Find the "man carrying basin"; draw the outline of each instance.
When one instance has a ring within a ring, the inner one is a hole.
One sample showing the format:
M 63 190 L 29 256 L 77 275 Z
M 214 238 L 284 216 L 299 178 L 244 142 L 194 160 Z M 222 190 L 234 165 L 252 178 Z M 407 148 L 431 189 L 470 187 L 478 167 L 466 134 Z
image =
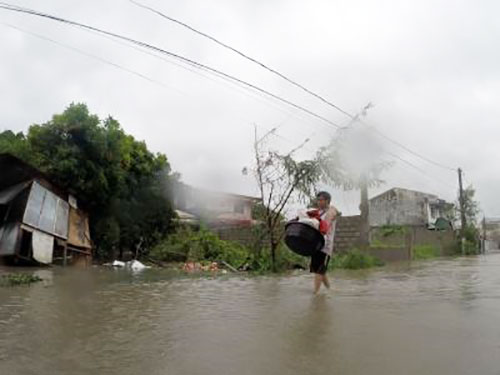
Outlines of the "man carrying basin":
M 335 224 L 338 213 L 334 206 L 330 206 L 331 198 L 329 193 L 323 191 L 316 194 L 316 209 L 310 210 L 306 213 L 287 223 L 285 227 L 285 242 L 290 249 L 299 255 L 311 257 L 310 268 L 311 273 L 314 273 L 314 294 L 318 293 L 322 284 L 329 289 L 330 285 L 326 275 L 328 264 L 333 251 L 334 244 Z
M 322 284 L 326 287 L 330 289 L 330 284 L 326 274 L 329 261 L 333 251 L 336 219 L 338 214 L 336 208 L 331 205 L 331 196 L 328 192 L 322 191 L 316 195 L 318 209 L 313 211 L 309 211 L 308 215 L 312 217 L 316 217 L 320 219 L 320 223 L 319 230 L 324 236 L 325 241 L 323 246 L 320 250 L 315 252 L 311 255 L 310 272 L 314 274 L 314 294 L 318 293 Z

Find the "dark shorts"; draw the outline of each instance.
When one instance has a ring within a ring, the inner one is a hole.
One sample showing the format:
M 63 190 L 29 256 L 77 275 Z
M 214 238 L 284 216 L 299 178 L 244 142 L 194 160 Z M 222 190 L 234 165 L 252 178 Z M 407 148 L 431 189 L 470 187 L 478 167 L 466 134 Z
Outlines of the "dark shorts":
M 310 268 L 310 272 L 323 275 L 326 273 L 330 259 L 330 256 L 325 253 L 321 251 L 318 251 L 312 255 L 311 258 Z

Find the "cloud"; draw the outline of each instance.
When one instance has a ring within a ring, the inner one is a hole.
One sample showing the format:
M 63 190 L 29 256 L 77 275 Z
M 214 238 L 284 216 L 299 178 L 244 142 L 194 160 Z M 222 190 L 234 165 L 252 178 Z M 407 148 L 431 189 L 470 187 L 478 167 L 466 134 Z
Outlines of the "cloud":
M 471 183 L 475 185 L 484 211 L 489 215 L 500 215 L 500 203 L 495 194 L 500 187 L 494 163 L 500 156 L 496 141 L 500 136 L 500 129 L 497 125 L 500 81 L 498 68 L 500 50 L 495 48 L 500 32 L 496 17 L 500 7 L 496 2 L 406 1 L 281 1 L 267 2 L 222 0 L 208 3 L 201 1 L 167 3 L 157 0 L 148 0 L 148 4 L 197 27 L 265 62 L 337 103 L 350 112 L 356 112 L 370 101 L 376 104 L 366 119 L 384 133 L 431 159 L 453 167 L 462 167 Z M 46 121 L 73 101 L 87 103 L 91 111 L 103 116 L 112 114 L 128 132 L 145 141 L 153 150 L 166 153 L 174 169 L 182 173 L 187 182 L 211 188 L 251 194 L 255 191 L 251 179 L 241 177 L 241 168 L 251 162 L 254 122 L 264 131 L 280 124 L 278 137 L 273 138 L 274 146 L 286 151 L 311 136 L 305 156 L 327 141 L 335 130 L 306 115 L 217 79 L 200 75 L 90 33 L 48 21 L 0 10 L 0 22 L 16 25 L 101 57 L 148 76 L 168 86 L 164 87 L 61 47 L 0 25 L 2 56 L 0 60 L 0 129 L 26 130 L 30 124 Z M 61 0 L 41 2 L 24 0 L 15 4 L 31 7 L 144 40 L 236 75 L 299 103 L 340 124 L 345 124 L 346 117 L 263 70 L 203 39 L 138 8 L 125 1 L 71 3 Z M 384 146 L 424 171 L 425 175 L 399 160 L 386 176 L 387 184 L 382 189 L 399 186 L 433 192 L 451 200 L 456 196 L 456 174 L 441 170 L 389 143 Z M 346 214 L 357 210 L 356 193 L 338 204 Z

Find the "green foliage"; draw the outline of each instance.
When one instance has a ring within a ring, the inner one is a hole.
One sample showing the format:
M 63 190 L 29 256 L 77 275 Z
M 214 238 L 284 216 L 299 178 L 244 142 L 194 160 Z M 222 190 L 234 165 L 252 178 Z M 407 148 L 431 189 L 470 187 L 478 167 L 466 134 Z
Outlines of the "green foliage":
M 460 237 L 458 237 L 456 242 L 455 249 L 455 253 L 459 255 L 463 254 L 464 255 L 476 255 L 480 253 L 480 247 L 479 230 L 473 225 L 468 225 L 465 229 L 464 233 L 465 241 L 463 247 L 463 252 L 462 249 L 462 243 Z
M 139 243 L 146 249 L 152 246 L 167 233 L 172 230 L 171 219 L 175 216 L 167 197 L 170 167 L 165 156 L 161 154 L 154 154 L 147 149 L 146 144 L 125 133 L 118 122 L 111 117 L 101 120 L 96 115 L 90 114 L 86 104 L 71 104 L 63 113 L 54 115 L 51 120 L 43 124 L 32 125 L 25 136 L 21 133 L 16 135 L 8 131 L 0 134 L 0 152 L 9 152 L 45 172 L 53 182 L 76 195 L 90 215 L 92 237 L 97 246 L 98 254 L 103 257 L 114 256 L 114 249 L 135 251 Z
M 301 269 L 307 269 L 309 265 L 309 258 L 301 256 L 289 250 L 284 243 L 280 243 L 276 250 L 276 259 L 275 272 L 283 272 L 289 270 L 298 268 Z M 251 269 L 255 272 L 268 272 L 273 271 L 271 252 L 267 247 L 258 253 L 251 253 L 251 263 L 250 261 Z
M 380 233 L 381 233 L 383 237 L 388 237 L 394 235 L 403 235 L 407 233 L 407 228 L 403 226 L 399 225 L 385 225 L 380 228 Z
M 440 255 L 440 251 L 439 250 L 436 246 L 432 245 L 418 245 L 413 248 L 413 258 L 416 260 L 421 260 L 434 258 L 439 256 Z
M 473 226 L 477 223 L 477 216 L 479 213 L 479 203 L 475 199 L 475 190 L 472 186 L 468 186 L 463 193 L 463 198 L 464 212 L 468 225 Z M 456 207 L 460 207 L 459 203 Z
M 212 261 L 225 261 L 235 268 L 241 266 L 249 259 L 250 255 L 249 250 L 239 244 L 234 242 L 221 240 L 217 235 L 203 228 L 198 231 L 194 231 L 185 227 L 179 229 L 176 233 L 171 235 L 166 239 L 157 244 L 151 251 L 150 256 L 154 259 L 167 262 L 178 261 L 201 261 L 205 260 Z
M 204 228 L 195 231 L 187 227 L 180 227 L 176 233 L 171 235 L 166 239 L 157 244 L 149 254 L 152 259 L 164 262 L 182 262 L 191 261 L 195 262 L 212 261 L 224 261 L 236 268 L 244 266 L 250 271 L 260 273 L 273 271 L 272 257 L 269 249 L 260 247 L 252 249 L 241 245 L 235 242 L 222 240 L 215 234 Z M 284 244 L 280 244 L 276 250 L 276 271 L 283 271 L 295 268 L 307 268 L 308 264 L 308 259 L 291 252 Z
M 262 205 L 258 206 L 256 214 L 263 223 L 265 229 L 262 234 L 262 239 L 268 242 L 268 248 L 270 252 L 274 271 L 278 271 L 277 252 L 284 234 L 282 223 L 286 210 L 286 206 L 295 201 L 304 201 L 314 193 L 315 186 L 320 176 L 317 160 L 306 160 L 298 161 L 293 157 L 294 152 L 301 148 L 304 144 L 285 155 L 264 148 L 265 139 L 270 132 L 260 139 L 255 138 L 255 167 L 254 172 L 260 193 Z
M 467 225 L 464 231 L 464 236 L 466 240 L 466 241 L 476 244 L 480 243 L 479 242 L 479 230 L 473 225 Z
M 477 242 L 473 242 L 466 240 L 464 244 L 464 255 L 476 255 L 480 253 L 480 250 L 479 245 Z
M 265 222 L 267 215 L 268 214 L 267 209 L 261 202 L 258 202 L 252 205 L 252 219 L 257 220 L 263 222 Z M 269 212 L 270 215 L 277 216 L 279 222 L 287 220 L 283 214 L 277 214 L 274 212 Z
M 345 254 L 337 254 L 332 257 L 330 264 L 331 269 L 349 269 L 354 270 L 359 269 L 363 269 L 383 266 L 384 264 L 381 260 L 373 256 L 360 251 L 354 248 L 353 250 Z
M 36 275 L 24 273 L 16 273 L 14 274 L 8 274 L 0 276 L 0 286 L 6 286 L 27 285 L 36 282 L 43 281 L 40 277 Z

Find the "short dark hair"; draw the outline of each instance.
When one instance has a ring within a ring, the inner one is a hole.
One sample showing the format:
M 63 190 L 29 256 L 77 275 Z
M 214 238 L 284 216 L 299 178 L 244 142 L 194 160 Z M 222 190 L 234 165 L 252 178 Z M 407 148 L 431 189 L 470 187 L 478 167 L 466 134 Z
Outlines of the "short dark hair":
M 317 199 L 318 198 L 323 198 L 330 203 L 331 201 L 331 197 L 330 193 L 329 193 L 325 191 L 321 191 L 316 194 Z

